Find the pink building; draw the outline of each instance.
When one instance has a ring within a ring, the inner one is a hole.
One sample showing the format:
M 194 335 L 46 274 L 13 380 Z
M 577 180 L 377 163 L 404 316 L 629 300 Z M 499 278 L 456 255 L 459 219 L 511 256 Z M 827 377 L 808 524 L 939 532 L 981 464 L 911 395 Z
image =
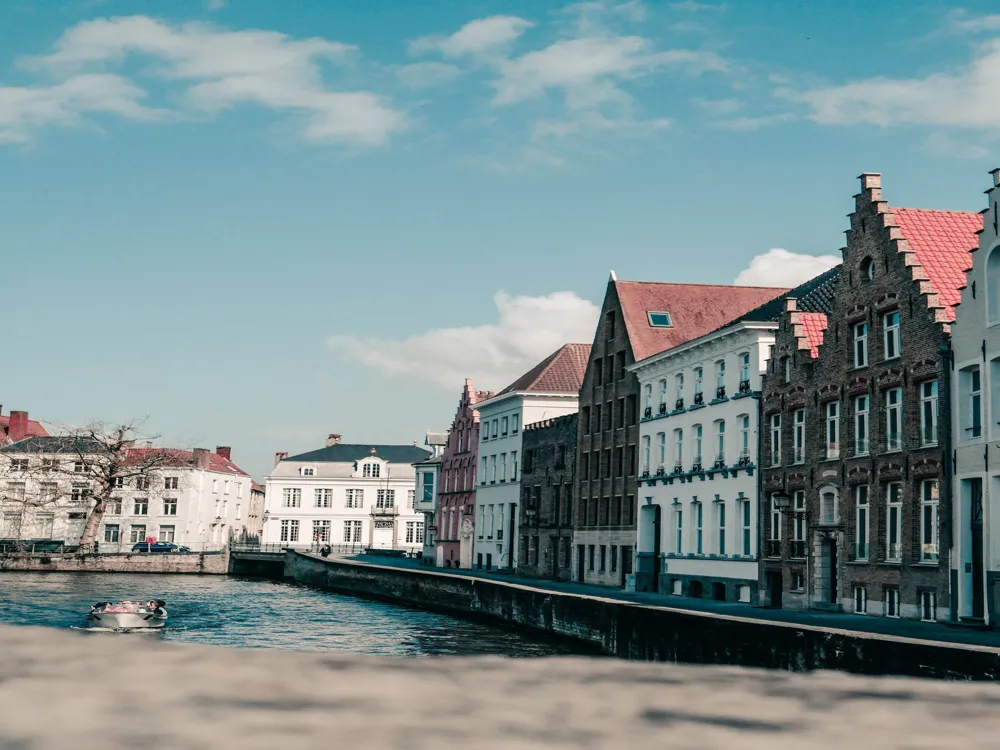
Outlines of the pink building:
M 474 390 L 471 379 L 466 379 L 454 421 L 450 429 L 447 444 L 441 458 L 441 470 L 438 485 L 436 520 L 436 565 L 440 567 L 470 568 L 472 563 L 476 484 L 476 474 L 479 438 L 479 415 L 475 408 L 476 404 L 493 396 L 492 392 L 481 392 Z

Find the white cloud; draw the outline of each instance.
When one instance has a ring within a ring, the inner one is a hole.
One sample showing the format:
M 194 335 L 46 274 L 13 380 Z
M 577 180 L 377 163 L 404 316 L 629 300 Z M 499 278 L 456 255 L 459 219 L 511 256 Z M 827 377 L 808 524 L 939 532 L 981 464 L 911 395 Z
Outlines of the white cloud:
M 693 72 L 726 69 L 725 61 L 714 52 L 679 49 L 656 51 L 648 39 L 635 36 L 587 37 L 559 41 L 547 47 L 501 63 L 499 69 L 501 76 L 495 83 L 496 92 L 494 104 L 505 105 L 537 97 L 549 89 L 560 89 L 565 92 L 568 105 L 575 108 L 590 107 L 610 101 L 620 101 L 628 97 L 617 85 L 620 81 L 641 77 L 667 66 L 685 68 Z
M 575 118 L 560 120 L 538 120 L 533 124 L 532 135 L 535 140 L 554 138 L 560 139 L 572 136 L 611 131 L 627 136 L 644 136 L 655 132 L 667 130 L 672 127 L 672 120 L 664 118 L 640 120 L 630 116 L 610 118 L 596 111 L 586 111 L 578 114 Z
M 456 79 L 460 74 L 460 70 L 455 66 L 438 62 L 420 62 L 404 66 L 396 70 L 396 74 L 402 84 L 409 88 L 416 89 L 430 88 Z
M 925 150 L 932 155 L 948 159 L 983 159 L 990 155 L 990 150 L 981 143 L 972 142 L 968 139 L 957 139 L 943 133 L 932 133 L 927 138 L 924 145 Z
M 80 126 L 88 124 L 86 116 L 93 114 L 111 114 L 131 120 L 148 121 L 165 118 L 165 112 L 143 106 L 140 102 L 145 96 L 145 92 L 126 78 L 108 74 L 85 74 L 72 77 L 56 85 L 33 87 L 0 87 L 0 143 L 30 143 L 34 130 L 47 126 Z
M 953 33 L 966 34 L 1000 32 L 1000 14 L 970 15 L 966 9 L 953 9 L 946 15 L 946 29 Z
M 170 25 L 141 15 L 84 22 L 66 31 L 57 42 L 53 54 L 23 60 L 24 67 L 61 76 L 74 76 L 80 71 L 124 63 L 131 56 L 151 57 L 157 62 L 150 72 L 164 81 L 181 84 L 184 107 L 189 112 L 213 114 L 243 104 L 252 104 L 304 118 L 303 134 L 307 139 L 319 141 L 342 141 L 366 145 L 381 145 L 391 134 L 408 126 L 407 116 L 373 93 L 364 91 L 330 91 L 324 84 L 319 67 L 320 61 L 343 62 L 354 52 L 354 47 L 318 38 L 295 40 L 282 33 L 258 30 L 227 31 L 201 24 Z
M 557 12 L 562 15 L 573 16 L 575 20 L 574 32 L 578 37 L 606 33 L 610 27 L 644 22 L 647 18 L 647 9 L 640 0 L 629 0 L 625 2 L 616 2 L 612 0 L 587 0 L 566 6 Z
M 669 8 L 674 11 L 690 13 L 696 13 L 708 11 L 725 10 L 725 4 L 712 4 L 701 2 L 696 2 L 693 0 L 685 0 L 681 2 L 673 2 L 668 4 Z
M 534 26 L 534 23 L 515 16 L 493 16 L 468 22 L 451 36 L 428 36 L 417 39 L 410 43 L 409 47 L 411 54 L 417 54 L 436 51 L 448 57 L 460 57 L 468 55 L 484 55 L 493 53 L 505 48 L 521 36 L 525 31 Z
M 715 100 L 708 100 L 699 98 L 694 100 L 694 103 L 700 108 L 715 116 L 721 116 L 735 113 L 743 107 L 743 103 L 741 100 L 734 98 Z
M 785 95 L 805 102 L 813 108 L 812 119 L 819 123 L 831 125 L 870 124 L 881 126 L 909 124 L 986 129 L 994 129 L 1000 117 L 1000 38 L 976 47 L 976 56 L 966 67 L 950 73 L 936 73 L 923 77 L 895 79 L 879 77 L 842 85 L 816 89 L 802 93 Z
M 745 132 L 754 131 L 766 127 L 784 123 L 795 119 L 794 115 L 790 113 L 782 113 L 772 115 L 753 117 L 739 117 L 716 121 L 711 123 L 714 128 L 738 132 Z
M 228 0 L 206 0 L 206 6 L 209 11 L 214 11 L 222 9 L 228 5 Z
M 781 287 L 792 288 L 828 270 L 841 263 L 841 258 L 831 255 L 815 256 L 791 252 L 780 248 L 775 248 L 753 258 L 748 267 L 734 279 L 734 285 Z
M 567 291 L 537 297 L 523 296 L 513 297 L 501 291 L 493 297 L 498 313 L 498 322 L 486 325 L 436 329 L 401 340 L 361 338 L 349 335 L 332 336 L 328 342 L 331 349 L 386 376 L 418 378 L 449 390 L 460 388 L 464 378 L 471 377 L 477 386 L 497 390 L 507 385 L 565 343 L 589 343 L 593 338 L 599 310 L 593 303 Z

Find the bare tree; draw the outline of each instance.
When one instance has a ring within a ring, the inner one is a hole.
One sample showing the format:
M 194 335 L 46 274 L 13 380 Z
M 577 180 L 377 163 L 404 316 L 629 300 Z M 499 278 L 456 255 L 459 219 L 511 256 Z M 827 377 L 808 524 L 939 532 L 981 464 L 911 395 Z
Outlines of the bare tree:
M 155 436 L 142 435 L 142 421 L 133 421 L 125 424 L 112 425 L 95 421 L 84 427 L 65 430 L 63 434 L 30 438 L 0 449 L 8 479 L 4 494 L 5 507 L 20 507 L 20 525 L 24 525 L 26 510 L 36 514 L 40 508 L 69 506 L 87 514 L 80 541 L 80 551 L 92 551 L 109 502 L 118 502 L 123 489 L 151 491 L 156 489 L 159 469 L 191 465 L 186 452 L 151 446 Z

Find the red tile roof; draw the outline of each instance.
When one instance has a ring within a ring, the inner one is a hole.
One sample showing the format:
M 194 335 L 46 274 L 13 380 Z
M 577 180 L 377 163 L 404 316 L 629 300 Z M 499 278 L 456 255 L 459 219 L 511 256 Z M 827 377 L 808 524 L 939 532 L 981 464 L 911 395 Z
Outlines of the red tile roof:
M 818 347 L 823 343 L 824 333 L 828 326 L 828 319 L 826 313 L 804 312 L 798 313 L 799 319 L 803 326 L 806 342 L 810 350 L 810 356 L 815 359 L 818 355 Z
M 615 281 L 624 319 L 635 361 L 639 361 L 713 331 L 734 319 L 760 306 L 789 290 L 781 288 L 624 281 Z M 673 328 L 653 328 L 649 324 L 646 312 L 666 312 L 670 314 Z
M 49 435 L 46 429 L 37 421 L 28 419 L 26 433 L 21 439 L 32 437 L 40 437 Z M 0 416 L 0 435 L 4 439 L 0 440 L 0 445 L 9 441 L 9 416 Z
M 583 381 L 591 349 L 591 344 L 566 344 L 497 394 L 499 396 L 507 393 L 521 391 L 545 393 L 578 393 Z
M 255 481 L 251 481 L 251 490 L 257 492 L 264 493 L 265 491 L 264 487 L 259 484 Z
M 162 463 L 157 464 L 161 466 L 183 468 L 193 468 L 196 464 L 194 452 L 177 449 L 152 447 L 154 448 L 132 448 L 128 451 L 130 456 L 135 456 L 137 460 L 142 460 L 152 455 L 162 457 Z M 209 452 L 207 456 L 208 464 L 205 470 L 213 472 L 235 475 L 250 476 L 231 461 L 216 453 Z
M 938 295 L 948 321 L 955 321 L 955 305 L 960 304 L 961 290 L 966 284 L 966 273 L 972 265 L 970 251 L 978 247 L 977 233 L 983 228 L 982 216 L 977 213 L 953 211 L 900 208 L 893 207 L 887 210 L 893 213 L 904 237 L 914 252 L 916 260 L 925 270 L 932 288 Z

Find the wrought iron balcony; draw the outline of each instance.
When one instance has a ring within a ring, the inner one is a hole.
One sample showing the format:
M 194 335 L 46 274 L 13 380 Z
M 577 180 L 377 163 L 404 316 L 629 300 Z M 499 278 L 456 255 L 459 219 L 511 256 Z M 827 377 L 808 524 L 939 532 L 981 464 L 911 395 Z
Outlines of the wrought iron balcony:
M 726 387 L 723 385 L 716 388 L 716 399 L 719 400 L 726 398 Z
M 644 418 L 651 418 L 652 414 L 652 408 L 652 406 L 645 407 L 644 412 L 643 414 Z
M 693 399 L 693 405 L 703 405 L 704 401 L 704 393 L 699 391 L 694 394 Z
M 781 558 L 781 540 L 768 540 L 766 543 L 766 556 L 773 558 Z
M 678 398 L 675 402 L 675 410 L 680 410 L 684 408 L 684 399 L 682 398 Z
M 373 516 L 395 516 L 399 515 L 399 509 L 394 506 L 390 506 L 386 507 L 372 507 L 370 513 Z
M 806 542 L 803 540 L 793 540 L 791 543 L 791 552 L 790 554 L 792 558 L 806 558 Z
M 747 378 L 747 380 L 741 380 L 739 384 L 739 393 L 745 395 L 751 392 L 750 382 Z

